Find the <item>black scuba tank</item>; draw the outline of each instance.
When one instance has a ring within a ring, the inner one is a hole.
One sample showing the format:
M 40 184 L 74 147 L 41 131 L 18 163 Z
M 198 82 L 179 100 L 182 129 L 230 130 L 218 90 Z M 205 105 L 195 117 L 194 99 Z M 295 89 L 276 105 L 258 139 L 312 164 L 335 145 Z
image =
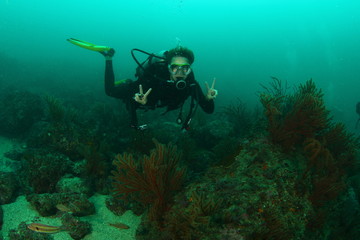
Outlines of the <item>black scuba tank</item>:
M 163 76 L 158 76 L 165 71 L 163 69 L 167 67 L 166 60 L 166 55 L 167 51 L 165 51 L 165 50 L 155 54 L 153 53 L 151 54 L 141 50 L 137 49 L 132 49 L 132 54 L 134 59 L 138 65 L 135 75 L 138 78 L 143 79 L 160 78 Z M 138 51 L 148 55 L 148 57 L 144 62 L 140 63 L 138 62 L 133 53 L 133 51 Z

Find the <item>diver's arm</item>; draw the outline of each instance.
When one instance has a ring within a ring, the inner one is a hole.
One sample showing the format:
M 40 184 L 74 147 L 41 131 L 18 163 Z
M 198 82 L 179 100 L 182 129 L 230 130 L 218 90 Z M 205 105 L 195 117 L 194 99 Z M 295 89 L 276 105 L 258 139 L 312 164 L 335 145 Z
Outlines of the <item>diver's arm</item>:
M 193 87 L 195 88 L 193 92 L 195 98 L 198 102 L 203 111 L 209 114 L 213 113 L 215 108 L 214 101 L 213 99 L 208 100 L 202 91 L 202 90 L 198 82 L 196 81 L 194 81 L 195 86 Z

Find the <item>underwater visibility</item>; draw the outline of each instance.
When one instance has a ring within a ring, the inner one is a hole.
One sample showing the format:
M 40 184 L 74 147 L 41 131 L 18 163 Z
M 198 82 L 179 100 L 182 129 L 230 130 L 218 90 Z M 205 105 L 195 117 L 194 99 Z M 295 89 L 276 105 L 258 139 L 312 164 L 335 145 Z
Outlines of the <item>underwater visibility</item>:
M 51 2 L 9 0 L 0 2 L 0 133 L 0 240 L 102 240 L 106 239 L 177 240 L 337 240 L 360 239 L 360 98 L 359 94 L 360 64 L 358 53 L 360 36 L 353 33 L 360 22 L 356 10 L 360 4 L 351 0 L 340 1 L 332 0 L 315 4 L 308 0 L 290 3 L 281 0 L 267 1 L 216 1 L 188 0 L 119 2 L 114 0 L 78 2 L 56 1 Z

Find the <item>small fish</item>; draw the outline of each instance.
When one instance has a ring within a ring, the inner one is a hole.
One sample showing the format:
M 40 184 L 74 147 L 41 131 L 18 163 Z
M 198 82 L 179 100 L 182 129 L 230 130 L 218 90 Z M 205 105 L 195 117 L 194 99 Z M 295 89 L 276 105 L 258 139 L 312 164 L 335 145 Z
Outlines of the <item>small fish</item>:
M 109 225 L 115 227 L 119 229 L 128 229 L 131 228 L 127 225 L 122 223 L 116 223 L 112 224 L 114 223 L 109 223 Z
M 66 212 L 71 214 L 72 212 L 72 210 L 68 207 L 63 204 L 58 204 L 55 206 L 59 211 L 64 212 Z
M 28 229 L 29 229 L 36 232 L 52 234 L 52 233 L 56 233 L 66 230 L 61 226 L 55 226 L 47 225 L 39 223 L 32 223 L 28 225 L 27 224 Z

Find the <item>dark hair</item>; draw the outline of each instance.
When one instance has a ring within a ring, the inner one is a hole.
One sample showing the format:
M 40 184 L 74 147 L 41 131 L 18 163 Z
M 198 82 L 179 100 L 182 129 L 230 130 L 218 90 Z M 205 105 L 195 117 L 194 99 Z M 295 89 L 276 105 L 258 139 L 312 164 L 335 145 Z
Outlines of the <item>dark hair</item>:
M 194 56 L 193 51 L 185 47 L 179 46 L 177 47 L 172 49 L 167 52 L 166 56 L 166 60 L 169 64 L 170 63 L 172 58 L 176 56 L 179 56 L 184 57 L 188 59 L 190 64 L 192 64 L 194 61 Z

